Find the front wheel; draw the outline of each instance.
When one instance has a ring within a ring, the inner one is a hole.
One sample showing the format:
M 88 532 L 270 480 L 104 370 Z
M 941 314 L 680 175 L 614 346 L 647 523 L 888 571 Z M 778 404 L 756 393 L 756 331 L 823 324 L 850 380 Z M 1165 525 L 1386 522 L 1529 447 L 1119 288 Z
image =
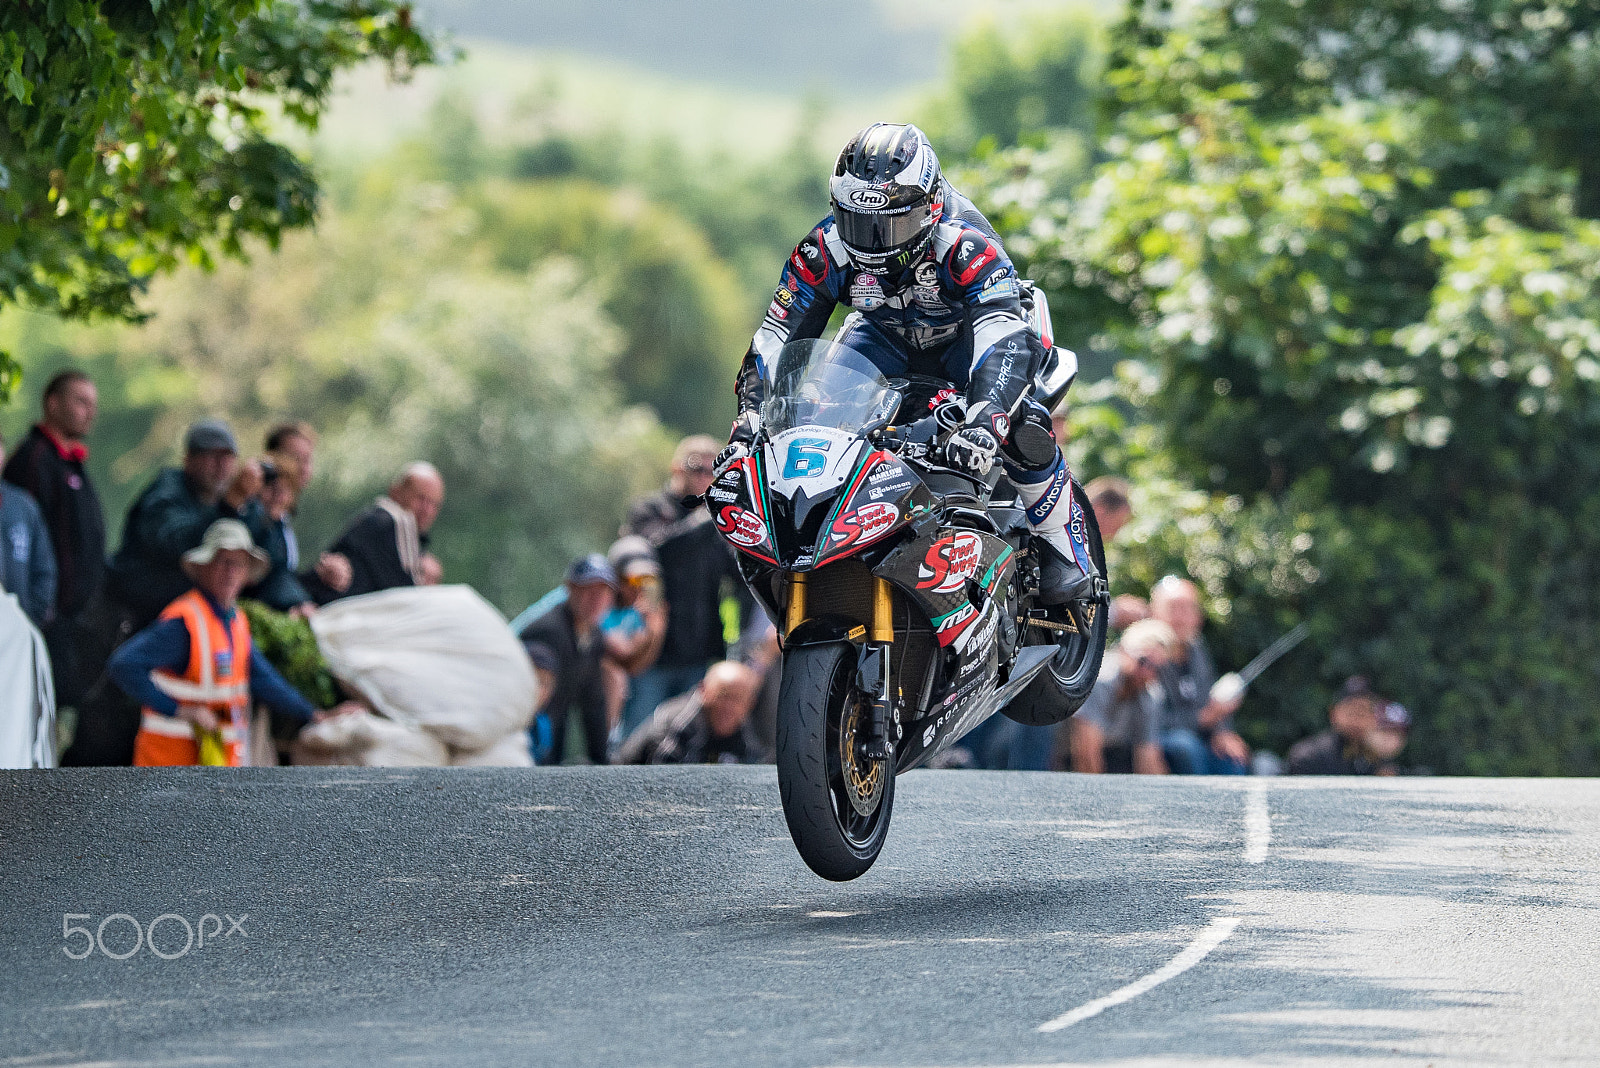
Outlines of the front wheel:
M 867 760 L 865 753 L 870 706 L 855 686 L 856 648 L 847 642 L 797 647 L 785 653 L 777 723 L 777 770 L 785 818 L 796 848 L 809 867 L 823 878 L 841 882 L 861 876 L 874 863 L 888 832 L 894 791 L 894 762 Z

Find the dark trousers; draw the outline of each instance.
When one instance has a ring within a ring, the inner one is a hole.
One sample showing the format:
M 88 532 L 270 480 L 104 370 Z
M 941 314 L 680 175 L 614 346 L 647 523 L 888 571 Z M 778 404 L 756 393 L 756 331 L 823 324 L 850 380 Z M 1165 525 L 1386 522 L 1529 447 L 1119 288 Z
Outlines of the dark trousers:
M 141 708 L 113 682 L 104 668 L 113 650 L 134 632 L 131 612 L 102 593 L 95 596 L 76 619 L 66 638 L 70 645 L 69 664 L 58 666 L 54 670 L 71 672 L 68 685 L 77 696 L 71 703 L 58 696 L 58 704 L 73 704 L 79 714 L 72 744 L 61 757 L 61 766 L 127 766 L 132 764 L 134 740 L 140 724 Z M 68 690 L 58 682 L 58 695 Z

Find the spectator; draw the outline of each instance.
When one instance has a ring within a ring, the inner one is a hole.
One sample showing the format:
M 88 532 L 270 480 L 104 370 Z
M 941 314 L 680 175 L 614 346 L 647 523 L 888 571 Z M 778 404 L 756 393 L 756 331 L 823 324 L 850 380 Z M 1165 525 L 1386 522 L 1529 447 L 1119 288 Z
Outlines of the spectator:
M 270 565 L 266 555 L 253 544 L 247 526 L 235 519 L 220 519 L 208 527 L 199 546 L 182 554 L 182 567 L 196 587 L 178 597 L 161 612 L 159 620 L 140 631 L 113 654 L 108 667 L 115 682 L 143 708 L 132 761 L 137 766 L 243 765 L 248 762 L 247 748 L 252 698 L 278 712 L 307 722 L 322 716 L 276 672 L 252 643 L 249 623 L 237 607 L 238 594 L 251 578 L 259 579 Z M 359 707 L 349 702 L 334 711 L 343 712 Z
M 728 660 L 712 665 L 692 691 L 665 701 L 625 742 L 615 762 L 622 764 L 750 764 L 766 762 L 767 755 L 751 730 L 750 715 L 761 685 L 760 675 L 750 667 Z
M 1118 533 L 1132 519 L 1131 488 L 1125 480 L 1112 476 L 1103 476 L 1092 480 L 1084 487 L 1085 493 L 1094 511 L 1103 542 L 1107 544 L 1111 543 Z
M 561 764 L 566 752 L 567 727 L 573 708 L 581 715 L 583 747 L 591 764 L 607 764 L 608 725 L 602 662 L 606 649 L 599 630 L 601 621 L 614 604 L 617 582 L 615 571 L 605 556 L 597 553 L 574 560 L 566 575 L 566 598 L 528 624 L 518 635 L 534 664 L 545 699 L 530 730 L 532 752 L 539 763 Z M 543 730 L 549 730 L 548 742 L 540 736 Z
M 314 454 L 318 437 L 310 425 L 300 420 L 275 425 L 269 432 L 265 440 L 265 449 L 269 454 L 292 457 L 300 469 L 300 489 L 310 482 L 313 470 Z
M 324 555 L 314 572 L 301 577 L 316 603 L 325 604 L 342 597 L 355 596 L 391 588 L 429 584 L 428 578 L 437 578 L 425 552 L 432 527 L 441 508 L 446 490 L 441 474 L 432 464 L 418 461 L 407 465 L 382 497 L 352 521 Z
M 269 557 L 269 569 L 263 578 L 247 587 L 242 596 L 260 601 L 277 611 L 309 614 L 316 607 L 296 573 L 299 561 L 298 544 L 291 520 L 303 482 L 302 468 L 298 459 L 286 452 L 261 458 L 260 463 L 263 484 L 258 499 L 247 511 L 247 522 L 256 545 Z
M 41 400 L 42 416 L 4 467 L 4 479 L 32 494 L 42 513 L 56 562 L 57 584 L 54 620 L 43 630 L 51 661 L 58 705 L 78 707 L 87 684 L 83 659 L 88 644 L 84 634 L 86 609 L 99 588 L 105 571 L 106 533 L 101 502 L 85 466 L 89 454 L 85 441 L 97 415 L 97 391 L 92 381 L 83 372 L 68 370 L 57 373 L 46 383 Z
M 1089 773 L 1118 773 L 1163 774 L 1167 771 L 1160 747 L 1160 704 L 1155 687 L 1158 673 L 1180 643 L 1170 627 L 1157 620 L 1143 620 L 1130 625 L 1117 646 L 1107 654 L 1102 670 L 1087 700 L 1070 722 L 1071 770 Z
M 644 539 L 632 536 L 618 539 L 608 552 L 607 557 L 618 577 L 616 604 L 601 621 L 600 630 L 605 648 L 603 663 L 609 731 L 617 731 L 633 677 L 647 669 L 658 657 L 665 637 L 667 616 L 661 594 L 660 568 L 653 551 Z
M 1114 633 L 1120 633 L 1133 623 L 1151 616 L 1149 601 L 1132 594 L 1122 594 L 1113 598 L 1109 610 L 1108 629 Z
M 15 595 L 20 605 L 34 625 L 42 631 L 53 618 L 57 594 L 57 567 L 49 534 L 38 504 L 26 490 L 8 482 L 0 482 L 0 590 Z M 5 461 L 4 440 L 0 437 L 0 465 Z
M 1296 775 L 1394 775 L 1399 772 L 1394 760 L 1406 744 L 1411 718 L 1404 706 L 1385 700 L 1373 692 L 1366 677 L 1354 676 L 1346 680 L 1329 714 L 1330 728 L 1291 747 L 1288 755 L 1287 772 Z
M 199 545 L 206 530 L 219 518 L 240 518 L 244 508 L 260 489 L 261 477 L 258 464 L 238 465 L 235 436 L 224 421 L 207 418 L 192 425 L 186 435 L 183 468 L 165 468 L 131 506 L 124 524 L 123 544 L 109 564 L 108 588 L 113 598 L 128 609 L 135 629 L 142 629 L 192 584 L 182 565 L 183 554 Z
M 1175 774 L 1244 774 L 1248 772 L 1249 748 L 1232 727 L 1231 717 L 1241 701 L 1237 696 L 1224 702 L 1211 696 L 1217 673 L 1201 632 L 1204 621 L 1198 590 L 1192 582 L 1168 575 L 1152 589 L 1150 607 L 1153 618 L 1167 624 L 1177 636 L 1179 645 L 1159 677 L 1164 693 L 1162 733 L 1162 749 L 1167 762 Z
M 992 728 L 969 743 L 979 764 L 986 767 L 1010 770 L 1049 771 L 1058 730 L 1054 725 L 1028 725 L 997 720 Z M 1088 483 L 1084 490 L 1094 511 L 1103 542 L 1108 544 L 1132 515 L 1128 484 L 1124 480 L 1110 476 L 1103 476 Z M 1110 631 L 1119 632 L 1135 619 L 1144 616 L 1129 615 L 1126 596 L 1112 603 L 1107 624 Z
M 735 594 L 745 604 L 745 596 L 731 549 L 718 534 L 701 498 L 710 485 L 718 444 L 707 435 L 683 438 L 673 454 L 670 479 L 664 491 L 634 503 L 620 532 L 643 537 L 654 548 L 661 566 L 664 598 L 669 612 L 662 651 L 653 665 L 634 679 L 632 692 L 624 711 L 624 730 L 632 731 L 663 702 L 694 687 L 710 665 L 727 655 L 721 611 L 724 583 L 732 581 Z

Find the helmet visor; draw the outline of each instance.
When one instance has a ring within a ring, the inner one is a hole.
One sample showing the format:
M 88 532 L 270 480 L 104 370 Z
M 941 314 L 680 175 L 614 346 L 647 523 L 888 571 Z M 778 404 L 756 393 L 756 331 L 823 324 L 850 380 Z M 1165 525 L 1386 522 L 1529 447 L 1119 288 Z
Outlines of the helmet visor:
M 918 239 L 925 232 L 929 219 L 929 210 L 924 206 L 896 213 L 863 213 L 836 206 L 835 221 L 838 232 L 845 245 L 853 249 L 872 254 L 888 253 L 899 249 Z

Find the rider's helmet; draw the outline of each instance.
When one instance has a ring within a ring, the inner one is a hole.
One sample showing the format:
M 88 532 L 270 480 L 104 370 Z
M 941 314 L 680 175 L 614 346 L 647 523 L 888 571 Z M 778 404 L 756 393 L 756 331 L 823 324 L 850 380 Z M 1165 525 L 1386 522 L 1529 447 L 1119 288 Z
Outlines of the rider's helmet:
M 872 272 L 897 273 L 914 263 L 927 247 L 944 211 L 940 166 L 931 144 L 922 131 L 913 125 L 875 123 L 856 134 L 841 151 L 829 187 L 837 231 L 855 265 Z

